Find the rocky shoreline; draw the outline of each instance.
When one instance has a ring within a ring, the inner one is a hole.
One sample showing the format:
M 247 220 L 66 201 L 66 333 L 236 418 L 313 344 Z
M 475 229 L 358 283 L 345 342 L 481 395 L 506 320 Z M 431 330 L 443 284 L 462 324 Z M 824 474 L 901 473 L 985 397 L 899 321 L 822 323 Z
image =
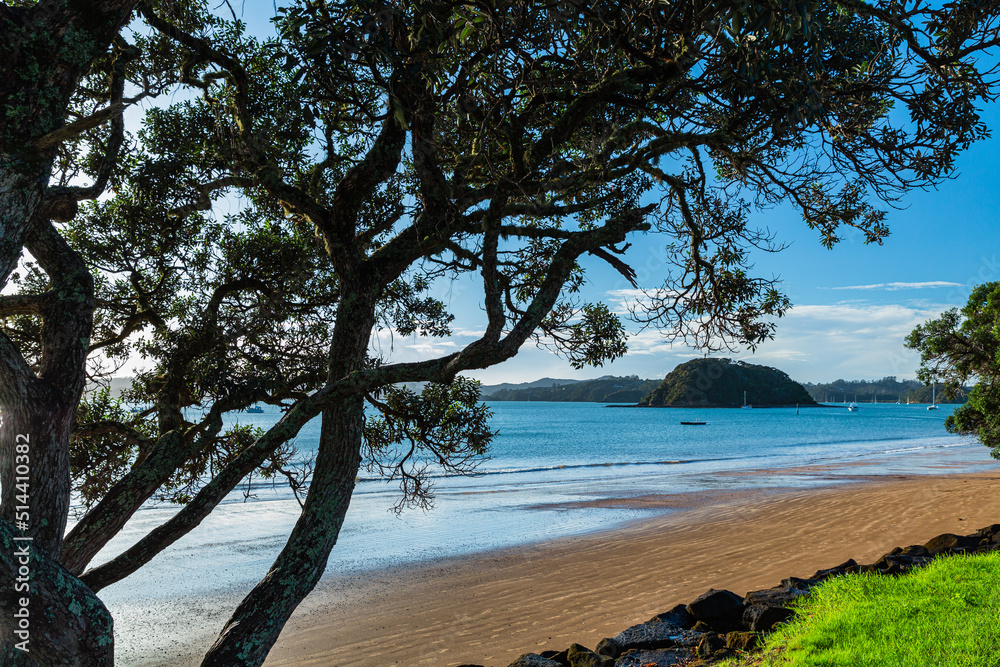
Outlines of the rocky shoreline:
M 874 563 L 863 565 L 851 560 L 831 568 L 819 570 L 807 579 L 788 577 L 772 588 L 752 591 L 741 597 L 732 591 L 711 589 L 687 604 L 679 604 L 645 622 L 631 627 L 612 637 L 601 640 L 593 650 L 574 643 L 568 649 L 523 654 L 507 667 L 697 667 L 711 665 L 724 659 L 754 651 L 761 645 L 763 637 L 777 625 L 789 619 L 795 613 L 788 607 L 792 602 L 829 577 L 851 573 L 871 573 L 889 576 L 899 575 L 926 564 L 939 555 L 980 553 L 1000 549 L 1000 524 L 993 524 L 968 535 L 942 534 L 921 545 L 894 548 Z M 466 664 L 458 667 L 484 667 Z

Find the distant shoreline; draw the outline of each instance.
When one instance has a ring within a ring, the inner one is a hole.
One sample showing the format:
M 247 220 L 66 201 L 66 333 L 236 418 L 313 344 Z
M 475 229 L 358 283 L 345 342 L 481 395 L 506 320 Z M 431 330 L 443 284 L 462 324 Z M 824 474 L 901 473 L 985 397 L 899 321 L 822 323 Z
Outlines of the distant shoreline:
M 638 404 L 610 404 L 604 406 L 608 408 L 640 408 L 693 409 L 742 409 L 741 405 L 660 405 Z M 751 409 L 794 408 L 846 408 L 846 405 L 812 403 L 814 404 L 797 404 L 753 405 Z

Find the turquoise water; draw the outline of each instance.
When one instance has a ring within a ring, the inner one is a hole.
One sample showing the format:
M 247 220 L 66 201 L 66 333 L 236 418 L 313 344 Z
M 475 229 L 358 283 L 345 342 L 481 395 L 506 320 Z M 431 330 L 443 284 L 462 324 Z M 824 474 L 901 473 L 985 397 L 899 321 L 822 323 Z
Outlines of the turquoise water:
M 690 479 L 691 475 L 821 464 L 862 464 L 874 457 L 864 474 L 893 471 L 930 472 L 928 456 L 956 457 L 955 447 L 972 462 L 988 458 L 987 449 L 975 445 L 974 440 L 947 434 L 942 423 L 954 406 L 928 411 L 924 405 L 862 404 L 859 412 L 848 412 L 844 407 L 788 409 L 643 409 L 611 408 L 594 403 L 489 402 L 494 413 L 492 424 L 499 432 L 491 448 L 489 459 L 482 462 L 472 478 L 430 473 L 440 494 L 455 490 L 486 492 L 494 488 L 557 486 L 599 482 L 617 493 L 618 484 L 647 482 L 659 493 L 697 490 L 704 480 Z M 295 442 L 303 457 L 314 453 L 318 441 L 318 419 L 304 428 Z M 280 415 L 273 407 L 260 415 L 239 415 L 235 420 L 267 427 Z M 386 493 L 384 482 L 363 473 L 357 493 Z M 681 421 L 706 420 L 706 426 L 684 426 Z
M 490 404 L 499 435 L 476 476 L 435 476 L 436 505 L 432 511 L 409 510 L 398 516 L 389 511 L 399 497 L 398 487 L 368 475 L 360 478 L 342 531 L 327 568 L 327 578 L 359 575 L 386 568 L 600 530 L 665 511 L 630 509 L 625 504 L 597 505 L 603 499 L 712 490 L 817 486 L 867 477 L 971 471 L 994 465 L 985 446 L 947 434 L 942 424 L 952 407 L 929 413 L 924 406 L 862 405 L 859 413 L 837 408 L 739 410 L 620 409 L 585 403 L 497 403 Z M 170 641 L 202 631 L 209 643 L 237 603 L 268 570 L 299 514 L 299 506 L 286 489 L 257 485 L 248 500 L 242 490 L 235 491 L 209 518 L 131 577 L 104 590 L 101 595 L 114 615 L 121 644 L 115 647 L 123 665 L 144 664 L 138 656 L 170 653 Z M 174 513 L 176 507 L 158 506 L 141 510 L 97 558 L 95 564 L 112 557 Z M 305 426 L 295 443 L 304 457 L 316 449 L 319 420 Z M 267 406 L 263 414 L 239 414 L 234 420 L 268 427 L 280 417 L 278 410 Z M 171 621 L 160 635 L 146 634 L 150 618 Z M 706 426 L 681 426 L 680 421 L 707 420 Z
M 532 403 L 490 402 L 497 435 L 488 458 L 471 477 L 430 472 L 436 498 L 433 511 L 408 510 L 397 516 L 390 510 L 399 498 L 399 487 L 362 471 L 343 530 L 329 566 L 333 571 L 354 572 L 490 549 L 597 530 L 652 514 L 656 511 L 596 506 L 594 500 L 711 490 L 817 486 L 868 476 L 935 473 L 978 469 L 991 463 L 987 450 L 970 439 L 949 435 L 942 425 L 952 406 L 933 412 L 923 406 L 867 405 L 852 413 L 843 408 L 763 409 L 626 409 L 588 403 Z M 234 492 L 207 523 L 217 528 L 200 529 L 190 537 L 193 558 L 200 558 L 198 533 L 213 544 L 215 560 L 234 556 L 233 565 L 253 563 L 249 569 L 264 570 L 279 549 L 299 510 L 287 489 L 256 484 L 248 501 L 243 492 Z M 318 445 L 318 418 L 305 427 L 295 442 L 301 456 L 308 457 Z M 240 414 L 234 419 L 267 428 L 281 413 L 268 406 L 263 414 Z M 133 523 L 147 528 L 172 507 L 145 509 Z M 689 420 L 707 420 L 704 426 L 680 425 Z

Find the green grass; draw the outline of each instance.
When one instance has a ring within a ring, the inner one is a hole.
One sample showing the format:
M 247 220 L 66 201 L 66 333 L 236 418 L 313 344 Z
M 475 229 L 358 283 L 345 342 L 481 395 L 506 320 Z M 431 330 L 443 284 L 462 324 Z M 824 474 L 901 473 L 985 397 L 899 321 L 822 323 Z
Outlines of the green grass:
M 982 555 L 940 558 L 925 567 L 898 578 L 868 574 L 835 577 L 817 587 L 798 609 L 795 619 L 769 636 L 762 653 L 725 664 L 750 667 L 836 667 L 916 667 L 920 666 L 963 667 L 1000 667 L 1000 551 Z

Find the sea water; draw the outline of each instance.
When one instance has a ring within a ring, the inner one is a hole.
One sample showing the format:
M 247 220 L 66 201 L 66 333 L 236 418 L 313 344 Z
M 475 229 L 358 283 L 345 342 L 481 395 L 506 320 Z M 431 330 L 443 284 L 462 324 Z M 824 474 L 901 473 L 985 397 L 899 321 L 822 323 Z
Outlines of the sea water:
M 344 576 L 603 529 L 665 510 L 634 509 L 600 500 L 712 490 L 816 486 L 869 477 L 977 470 L 992 464 L 988 450 L 971 439 L 948 434 L 942 424 L 952 405 L 931 412 L 918 405 L 863 404 L 857 413 L 840 406 L 828 408 L 694 409 L 611 408 L 593 403 L 490 402 L 493 426 L 498 432 L 488 456 L 471 476 L 430 473 L 436 500 L 433 510 L 390 511 L 400 497 L 398 486 L 363 471 L 325 576 Z M 225 614 L 267 571 L 299 514 L 299 506 L 288 489 L 257 484 L 233 492 L 202 524 L 129 578 L 104 590 L 101 595 L 115 616 L 120 638 L 119 654 L 128 665 L 143 646 L 129 644 L 151 616 L 162 618 L 164 609 L 178 605 L 191 623 Z M 107 560 L 173 514 L 177 508 L 165 505 L 142 508 L 94 562 Z M 319 432 L 318 418 L 304 427 L 294 442 L 302 459 L 315 453 Z M 282 416 L 278 409 L 265 406 L 265 413 L 232 415 L 228 420 L 267 428 Z M 708 422 L 704 425 L 681 425 L 695 420 Z

